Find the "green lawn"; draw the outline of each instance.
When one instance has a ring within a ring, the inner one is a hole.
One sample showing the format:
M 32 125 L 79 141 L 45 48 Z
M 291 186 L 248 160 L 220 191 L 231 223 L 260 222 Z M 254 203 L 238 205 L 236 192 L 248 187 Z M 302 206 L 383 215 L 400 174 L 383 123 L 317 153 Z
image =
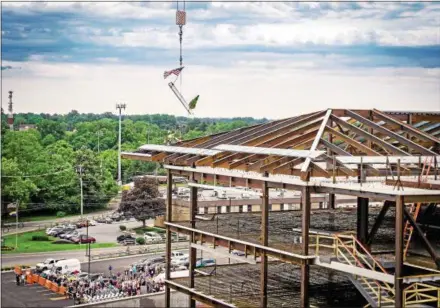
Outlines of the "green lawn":
M 32 241 L 32 236 L 37 235 L 46 235 L 44 231 L 35 231 L 33 232 L 29 232 L 23 233 L 18 235 L 18 249 L 11 251 L 2 251 L 2 254 L 21 253 L 41 252 L 54 251 L 59 251 L 85 249 L 85 244 L 81 245 L 77 244 L 52 244 L 53 240 L 57 240 L 59 238 L 49 237 L 50 241 Z M 4 237 L 5 241 L 4 245 L 9 246 L 15 247 L 15 235 L 8 235 Z M 91 248 L 97 248 L 114 247 L 118 245 L 115 243 L 96 243 L 91 245 Z

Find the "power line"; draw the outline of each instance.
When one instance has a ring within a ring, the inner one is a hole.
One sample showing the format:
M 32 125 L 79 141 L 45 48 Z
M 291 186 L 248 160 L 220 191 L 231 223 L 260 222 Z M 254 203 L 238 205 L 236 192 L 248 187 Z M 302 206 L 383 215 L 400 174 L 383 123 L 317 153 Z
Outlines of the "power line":
M 63 170 L 62 170 L 51 173 L 42 174 L 32 175 L 19 175 L 7 176 L 3 175 L 0 177 L 5 178 L 24 178 L 35 177 L 46 176 L 58 174 L 71 170 L 73 169 L 71 167 Z

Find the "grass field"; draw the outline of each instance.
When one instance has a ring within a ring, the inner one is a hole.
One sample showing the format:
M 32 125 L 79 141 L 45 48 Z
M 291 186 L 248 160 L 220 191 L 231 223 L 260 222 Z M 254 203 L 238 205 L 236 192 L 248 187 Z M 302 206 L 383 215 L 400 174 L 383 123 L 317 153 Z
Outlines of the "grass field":
M 44 231 L 34 231 L 23 233 L 18 235 L 18 249 L 11 251 L 2 251 L 2 254 L 25 253 L 37 252 L 60 251 L 72 250 L 85 249 L 85 245 L 73 244 L 53 244 L 53 241 L 59 238 L 49 237 L 50 241 L 32 241 L 32 236 L 37 235 L 46 235 Z M 3 237 L 5 240 L 4 245 L 8 246 L 15 247 L 15 242 L 16 240 L 15 235 L 8 235 Z M 96 243 L 91 245 L 92 248 L 99 248 L 114 247 L 118 245 L 115 243 Z

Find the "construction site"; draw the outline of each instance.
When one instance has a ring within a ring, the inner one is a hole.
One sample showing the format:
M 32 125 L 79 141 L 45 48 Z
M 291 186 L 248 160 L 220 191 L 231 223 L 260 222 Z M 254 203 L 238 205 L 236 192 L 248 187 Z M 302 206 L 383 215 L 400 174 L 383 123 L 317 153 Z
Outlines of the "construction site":
M 170 308 L 170 293 L 172 289 L 189 295 L 189 301 L 181 306 L 194 308 L 198 302 L 210 306 L 239 307 L 440 307 L 440 179 L 438 173 L 440 154 L 440 112 L 417 112 L 365 110 L 329 109 L 166 145 L 146 144 L 134 152 L 124 152 L 120 155 L 126 159 L 159 162 L 167 171 L 167 207 L 164 219 L 167 235 L 166 264 L 171 265 L 171 232 L 190 235 L 189 277 L 171 279 L 170 266 L 166 270 L 165 303 Z M 196 270 L 196 257 L 203 251 L 234 261 Z M 176 200 L 173 196 L 173 177 L 187 177 L 190 192 L 188 201 Z M 247 197 L 212 201 L 200 200 L 200 191 L 234 192 Z

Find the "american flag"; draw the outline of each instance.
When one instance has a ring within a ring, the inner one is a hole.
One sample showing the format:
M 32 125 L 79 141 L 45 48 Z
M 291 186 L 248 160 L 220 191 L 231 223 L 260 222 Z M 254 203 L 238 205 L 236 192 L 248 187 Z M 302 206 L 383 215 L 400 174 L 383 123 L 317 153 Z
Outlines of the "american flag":
M 169 76 L 173 74 L 177 76 L 178 76 L 183 69 L 185 67 L 182 67 L 168 71 L 165 71 L 164 74 L 164 79 L 165 79 Z

